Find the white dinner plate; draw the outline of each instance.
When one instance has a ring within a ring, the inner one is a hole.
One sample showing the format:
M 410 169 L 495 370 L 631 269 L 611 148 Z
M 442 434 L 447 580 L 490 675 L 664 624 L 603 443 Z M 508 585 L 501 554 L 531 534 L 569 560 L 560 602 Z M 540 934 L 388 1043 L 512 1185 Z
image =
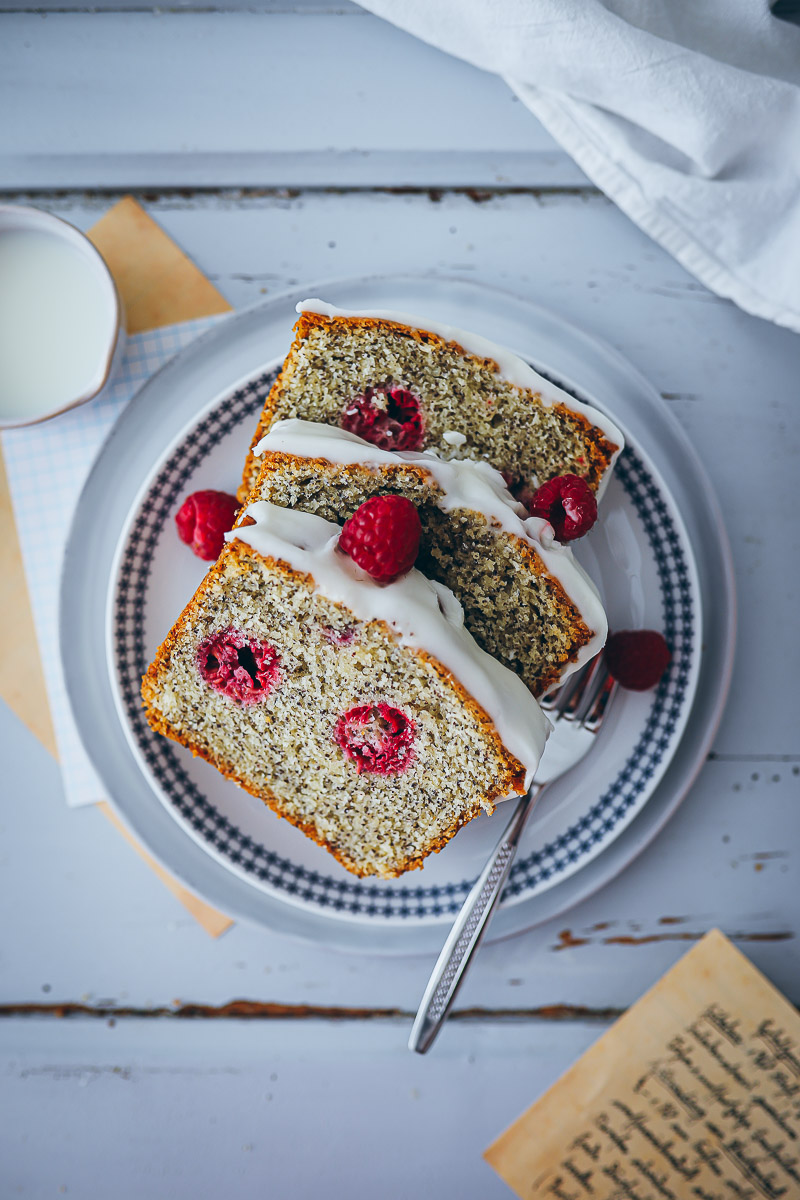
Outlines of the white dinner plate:
M 150 731 L 143 716 L 138 685 L 154 651 L 207 569 L 176 537 L 173 517 L 185 494 L 204 487 L 235 491 L 258 412 L 290 341 L 297 292 L 237 315 L 189 347 L 145 386 L 124 413 L 97 460 L 80 501 L 67 551 L 62 592 L 62 646 L 68 689 L 88 751 L 123 818 L 167 867 L 225 911 L 322 941 L 386 951 L 433 948 L 471 885 L 508 816 L 508 807 L 474 821 L 423 868 L 396 881 L 358 880 L 298 831 L 188 752 Z M 648 842 L 686 791 L 705 754 L 723 702 L 730 670 L 734 610 L 728 547 L 708 480 L 661 400 L 623 359 L 549 314 L 502 292 L 445 279 L 382 278 L 318 285 L 314 290 L 344 307 L 396 308 L 476 330 L 503 342 L 583 399 L 604 409 L 624 428 L 629 443 L 601 504 L 600 521 L 580 546 L 579 556 L 602 590 L 612 629 L 647 627 L 663 630 L 672 651 L 672 666 L 652 693 L 621 693 L 589 759 L 548 789 L 522 843 L 492 935 L 503 936 L 554 915 L 612 876 Z M 703 624 L 711 604 L 716 621 Z

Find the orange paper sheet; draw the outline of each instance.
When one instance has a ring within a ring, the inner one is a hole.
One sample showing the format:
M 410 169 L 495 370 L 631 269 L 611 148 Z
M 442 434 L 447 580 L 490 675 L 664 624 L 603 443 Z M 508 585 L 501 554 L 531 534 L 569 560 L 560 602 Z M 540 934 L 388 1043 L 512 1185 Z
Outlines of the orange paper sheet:
M 124 304 L 127 333 L 133 334 L 172 324 L 231 311 L 231 306 L 214 286 L 132 197 L 124 197 L 88 231 L 88 236 L 103 256 L 113 275 Z

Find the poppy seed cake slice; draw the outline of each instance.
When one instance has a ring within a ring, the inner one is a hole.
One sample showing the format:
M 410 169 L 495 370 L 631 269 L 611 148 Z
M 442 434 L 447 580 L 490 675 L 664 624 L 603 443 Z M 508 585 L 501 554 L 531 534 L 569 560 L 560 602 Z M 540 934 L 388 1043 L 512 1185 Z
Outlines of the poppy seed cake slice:
M 353 874 L 393 877 L 421 865 L 428 854 L 441 849 L 466 822 L 507 795 L 524 793 L 539 761 L 548 725 L 535 700 L 516 676 L 479 649 L 464 627 L 460 607 L 451 593 L 414 570 L 387 586 L 374 582 L 336 547 L 340 528 L 316 516 L 259 502 L 252 505 L 157 653 L 143 681 L 142 692 L 150 727 L 191 749 L 327 849 Z
M 275 421 L 297 417 L 342 428 L 388 450 L 431 450 L 486 462 L 502 472 L 512 488 L 536 486 L 559 474 L 571 473 L 585 478 L 592 490 L 600 492 L 624 441 L 621 432 L 602 412 L 579 401 L 538 374 L 518 356 L 479 335 L 424 319 L 386 311 L 357 313 L 338 309 L 318 299 L 299 303 L 294 342 L 265 403 L 246 464 L 240 497 L 243 501 L 255 483 L 259 468 L 252 450 Z

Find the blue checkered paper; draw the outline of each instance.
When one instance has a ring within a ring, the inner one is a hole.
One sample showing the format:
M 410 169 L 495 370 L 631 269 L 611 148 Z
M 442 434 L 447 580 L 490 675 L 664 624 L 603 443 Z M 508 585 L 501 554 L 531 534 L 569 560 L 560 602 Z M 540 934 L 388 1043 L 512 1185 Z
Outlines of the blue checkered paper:
M 58 641 L 58 598 L 62 559 L 72 517 L 85 480 L 97 454 L 117 418 L 143 384 L 175 354 L 224 317 L 209 317 L 130 336 L 118 374 L 103 397 L 39 425 L 3 432 L 2 443 L 10 491 L 56 737 L 66 799 L 69 806 L 79 806 L 105 800 L 104 791 L 84 749 L 72 717 L 64 685 Z

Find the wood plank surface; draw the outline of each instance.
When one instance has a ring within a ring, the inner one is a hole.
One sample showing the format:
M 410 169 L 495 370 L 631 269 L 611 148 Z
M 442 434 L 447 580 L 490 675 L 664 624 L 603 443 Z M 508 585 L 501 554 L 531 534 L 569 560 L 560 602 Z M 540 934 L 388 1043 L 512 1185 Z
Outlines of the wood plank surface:
M 0 877 L 0 905 L 16 917 L 7 923 L 0 962 L 0 1013 L 31 1004 L 49 1006 L 54 1016 L 66 1002 L 98 1009 L 179 1009 L 184 1006 L 224 1007 L 232 1001 L 305 1008 L 378 1009 L 410 1014 L 417 1005 L 433 960 L 424 956 L 392 958 L 342 953 L 239 924 L 213 943 L 96 809 L 66 810 L 61 797 L 57 767 L 7 711 L 0 729 L 18 748 L 18 763 L 6 769 L 7 794 L 15 799 L 3 818 L 4 867 Z M 708 929 L 717 924 L 794 1002 L 800 1002 L 800 948 L 797 935 L 796 765 L 711 761 L 682 807 L 658 839 L 609 886 L 568 913 L 526 934 L 483 948 L 458 1000 L 458 1008 L 514 1010 L 526 1015 L 567 1004 L 597 1010 L 626 1008 Z
M 0 1103 L 5 1116 L 0 1127 L 0 1152 L 7 1197 L 19 1194 L 39 1200 L 64 1194 L 85 1200 L 220 1197 L 316 1200 L 320 1196 L 418 1200 L 422 1197 L 504 1200 L 508 1189 L 481 1159 L 481 1150 L 602 1031 L 593 1025 L 540 1029 L 501 1024 L 455 1026 L 437 1056 L 423 1059 L 406 1051 L 404 1026 L 391 1022 L 362 1025 L 287 1023 L 267 1028 L 234 1021 L 215 1027 L 213 1041 L 198 1023 L 128 1022 L 93 1030 L 76 1024 L 42 1028 L 40 1023 L 14 1021 L 0 1026 Z
M 0 15 L 0 111 L 20 113 L 25 119 L 0 122 L 0 188 L 214 186 L 559 186 L 583 184 L 586 179 L 500 79 L 439 52 L 362 10 L 321 14 L 301 9 L 297 12 L 261 11 L 8 12 Z

